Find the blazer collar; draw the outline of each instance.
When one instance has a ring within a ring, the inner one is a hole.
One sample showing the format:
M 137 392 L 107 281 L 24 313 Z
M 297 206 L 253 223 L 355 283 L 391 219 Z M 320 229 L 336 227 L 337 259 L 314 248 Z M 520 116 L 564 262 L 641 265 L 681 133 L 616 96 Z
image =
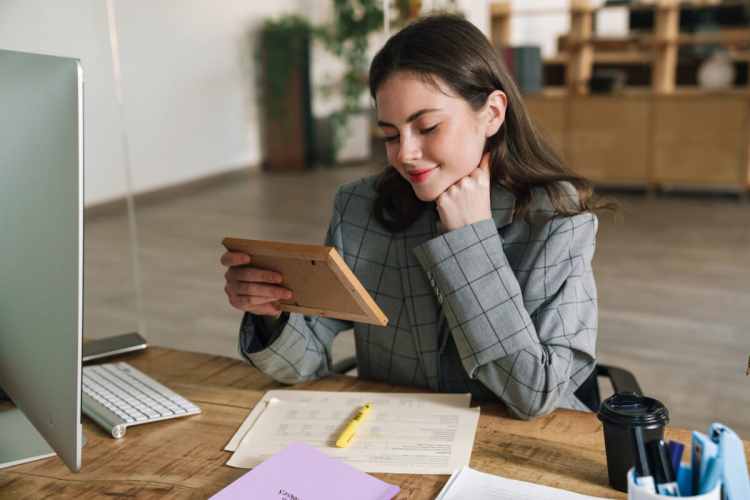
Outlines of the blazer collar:
M 494 184 L 492 184 L 490 193 L 492 216 L 498 229 L 511 224 L 516 201 L 515 196 L 505 189 Z
M 516 199 L 514 195 L 502 187 L 492 184 L 490 194 L 492 217 L 498 230 L 512 223 Z M 423 237 L 425 241 L 436 236 L 434 230 L 437 211 L 434 202 L 431 202 L 428 209 L 424 210 L 415 223 L 405 231 L 405 237 Z

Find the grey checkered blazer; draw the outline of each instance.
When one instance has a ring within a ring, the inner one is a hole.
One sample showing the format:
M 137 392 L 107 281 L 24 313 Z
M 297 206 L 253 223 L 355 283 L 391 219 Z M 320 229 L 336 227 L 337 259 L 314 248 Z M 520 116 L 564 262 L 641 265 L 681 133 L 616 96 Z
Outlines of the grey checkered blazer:
M 373 215 L 375 175 L 339 187 L 335 199 L 333 213 L 325 245 L 334 246 L 388 318 L 388 325 L 383 327 L 333 319 L 293 314 L 270 340 L 272 345 L 252 348 L 258 321 L 246 313 L 240 332 L 240 352 L 257 370 L 290 385 L 330 374 L 332 341 L 337 333 L 354 327 L 357 364 L 360 377 L 399 383 L 445 392 L 470 392 L 476 396 L 502 399 L 513 416 L 529 420 L 560 407 L 586 409 L 573 393 L 594 368 L 597 325 L 596 290 L 590 263 L 594 252 L 597 218 L 590 213 L 531 226 L 512 214 L 515 198 L 503 189 L 491 187 L 492 218 L 437 236 L 436 231 L 436 209 L 426 210 L 408 230 L 393 234 L 378 224 Z M 555 210 L 542 189 L 534 192 L 533 217 L 550 216 Z

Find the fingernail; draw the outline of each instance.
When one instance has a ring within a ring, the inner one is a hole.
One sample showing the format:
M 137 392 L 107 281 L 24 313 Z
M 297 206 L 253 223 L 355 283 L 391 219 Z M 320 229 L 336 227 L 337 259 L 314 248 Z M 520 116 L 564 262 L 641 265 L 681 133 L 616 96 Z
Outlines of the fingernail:
M 289 297 L 290 299 L 292 295 L 290 291 L 288 291 L 284 293 L 284 297 L 288 299 Z
M 282 276 L 279 274 L 275 274 L 274 276 L 274 280 L 277 282 L 281 282 L 282 280 Z

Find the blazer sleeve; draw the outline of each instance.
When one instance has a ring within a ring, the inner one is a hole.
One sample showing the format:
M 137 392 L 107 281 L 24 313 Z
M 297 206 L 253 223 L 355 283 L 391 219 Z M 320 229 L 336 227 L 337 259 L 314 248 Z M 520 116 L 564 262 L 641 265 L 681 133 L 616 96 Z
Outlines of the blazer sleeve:
M 290 313 L 287 321 L 280 333 L 276 333 L 269 339 L 271 343 L 267 347 L 258 349 L 260 342 L 253 342 L 246 329 L 250 318 L 244 318 L 240 330 L 240 354 L 253 366 L 262 373 L 283 383 L 292 384 L 324 377 L 330 373 L 332 362 L 331 351 L 334 338 L 338 332 L 353 328 L 353 323 L 349 321 Z M 325 240 L 325 246 L 334 246 L 339 254 L 343 256 L 343 238 L 341 232 L 341 213 L 338 203 L 334 203 L 334 211 Z
M 435 280 L 435 287 L 462 362 L 468 376 L 479 380 L 505 402 L 511 414 L 520 419 L 531 419 L 548 413 L 564 403 L 594 368 L 597 325 L 596 290 L 591 269 L 598 220 L 593 214 L 583 214 L 568 218 L 553 219 L 534 231 L 535 238 L 530 237 L 524 253 L 527 257 L 521 260 L 524 269 L 512 269 L 505 255 L 502 239 L 492 218 L 450 232 L 416 247 L 414 251 L 429 277 Z M 526 273 L 523 290 L 517 277 Z

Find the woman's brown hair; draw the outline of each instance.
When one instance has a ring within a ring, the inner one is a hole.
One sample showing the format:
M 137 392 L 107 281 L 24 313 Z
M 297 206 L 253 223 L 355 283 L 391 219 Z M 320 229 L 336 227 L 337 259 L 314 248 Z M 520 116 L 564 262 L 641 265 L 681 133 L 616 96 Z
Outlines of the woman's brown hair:
M 506 94 L 508 102 L 504 123 L 495 135 L 487 139 L 485 150 L 490 152 L 491 181 L 515 195 L 516 200 L 514 215 L 521 216 L 528 224 L 544 222 L 531 219 L 532 188 L 543 188 L 557 212 L 552 217 L 566 217 L 601 209 L 614 209 L 617 205 L 612 201 L 600 202 L 595 199 L 592 182 L 575 173 L 554 146 L 533 124 L 517 87 L 497 52 L 479 29 L 463 18 L 448 13 L 424 16 L 407 26 L 388 40 L 371 63 L 369 82 L 371 96 L 376 102 L 376 93 L 389 78 L 399 73 L 409 74 L 442 91 L 446 89 L 467 102 L 471 109 L 478 111 L 483 108 L 490 93 L 499 89 Z M 402 178 L 395 168 L 387 168 L 376 181 L 377 198 L 374 205 L 376 220 L 391 231 L 405 230 L 413 224 L 427 205 L 418 199 L 408 181 Z M 572 202 L 562 183 L 570 183 L 577 192 L 577 200 Z

